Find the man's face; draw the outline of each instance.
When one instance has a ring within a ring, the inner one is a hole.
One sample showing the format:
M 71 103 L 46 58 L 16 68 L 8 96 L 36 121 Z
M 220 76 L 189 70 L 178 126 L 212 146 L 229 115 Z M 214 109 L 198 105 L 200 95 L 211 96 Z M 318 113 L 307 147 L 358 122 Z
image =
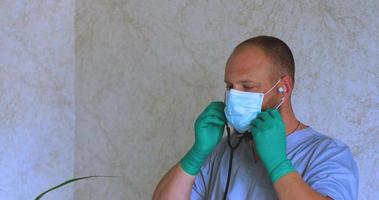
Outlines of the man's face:
M 274 71 L 274 67 L 272 63 L 268 57 L 264 53 L 260 48 L 252 46 L 254 47 L 243 47 L 233 52 L 227 62 L 225 70 L 225 81 L 227 89 L 233 89 L 246 92 L 256 92 L 265 93 L 274 85 L 277 80 L 273 83 Z M 275 87 L 271 92 L 264 96 L 264 99 L 262 107 L 263 110 L 274 107 L 278 104 L 280 97 Z

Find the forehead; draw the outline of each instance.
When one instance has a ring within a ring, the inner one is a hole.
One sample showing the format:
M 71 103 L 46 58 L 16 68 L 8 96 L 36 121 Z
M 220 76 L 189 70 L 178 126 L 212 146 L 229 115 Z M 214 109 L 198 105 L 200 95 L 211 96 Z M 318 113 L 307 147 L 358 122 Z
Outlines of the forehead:
M 259 47 L 253 47 L 244 47 L 235 50 L 229 58 L 226 64 L 225 73 L 225 82 L 231 83 L 235 83 L 245 81 L 250 81 L 258 83 L 262 83 L 267 81 L 272 75 L 273 70 L 273 66 L 271 61 Z

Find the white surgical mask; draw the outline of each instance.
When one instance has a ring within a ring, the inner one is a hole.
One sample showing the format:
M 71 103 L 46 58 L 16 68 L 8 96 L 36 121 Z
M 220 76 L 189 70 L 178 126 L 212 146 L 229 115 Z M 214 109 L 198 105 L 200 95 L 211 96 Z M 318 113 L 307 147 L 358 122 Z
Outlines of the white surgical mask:
M 226 92 L 226 97 L 225 101 L 226 105 L 224 111 L 229 124 L 239 133 L 243 133 L 249 131 L 251 128 L 251 122 L 256 118 L 257 114 L 261 112 L 264 96 L 270 92 L 280 81 L 282 79 L 279 79 L 276 84 L 265 93 L 248 92 L 238 91 L 240 90 L 231 89 Z M 276 109 L 280 107 L 283 102 L 284 102 L 282 97 L 282 101 L 276 106 Z

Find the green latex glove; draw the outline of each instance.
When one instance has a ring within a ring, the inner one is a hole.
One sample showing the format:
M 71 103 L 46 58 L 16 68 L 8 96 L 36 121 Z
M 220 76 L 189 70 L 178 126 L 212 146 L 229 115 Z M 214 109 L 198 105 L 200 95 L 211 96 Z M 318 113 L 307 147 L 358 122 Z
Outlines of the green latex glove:
M 252 120 L 252 135 L 255 146 L 258 153 L 266 169 L 269 173 L 271 179 L 273 183 L 274 183 L 282 177 L 287 174 L 295 170 L 290 161 L 287 157 L 286 152 L 286 141 L 285 126 L 283 122 L 282 118 L 278 110 L 274 109 L 269 109 L 264 112 L 259 113 L 256 119 Z
M 197 119 L 194 126 L 195 130 L 195 141 L 193 146 L 188 152 L 182 159 L 180 163 L 181 168 L 187 173 L 194 176 L 199 173 L 201 167 L 204 163 L 209 155 L 220 141 L 222 137 L 224 131 L 224 127 L 227 121 L 224 112 L 225 103 L 221 102 L 211 102 L 208 106 L 200 115 Z

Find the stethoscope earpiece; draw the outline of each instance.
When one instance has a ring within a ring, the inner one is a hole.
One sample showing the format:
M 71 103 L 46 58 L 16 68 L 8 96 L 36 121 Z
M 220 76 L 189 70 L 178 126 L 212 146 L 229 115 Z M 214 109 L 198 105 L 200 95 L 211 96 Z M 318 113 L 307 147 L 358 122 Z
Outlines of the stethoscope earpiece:
M 285 89 L 283 87 L 279 87 L 278 90 L 278 92 L 283 93 L 285 92 Z

